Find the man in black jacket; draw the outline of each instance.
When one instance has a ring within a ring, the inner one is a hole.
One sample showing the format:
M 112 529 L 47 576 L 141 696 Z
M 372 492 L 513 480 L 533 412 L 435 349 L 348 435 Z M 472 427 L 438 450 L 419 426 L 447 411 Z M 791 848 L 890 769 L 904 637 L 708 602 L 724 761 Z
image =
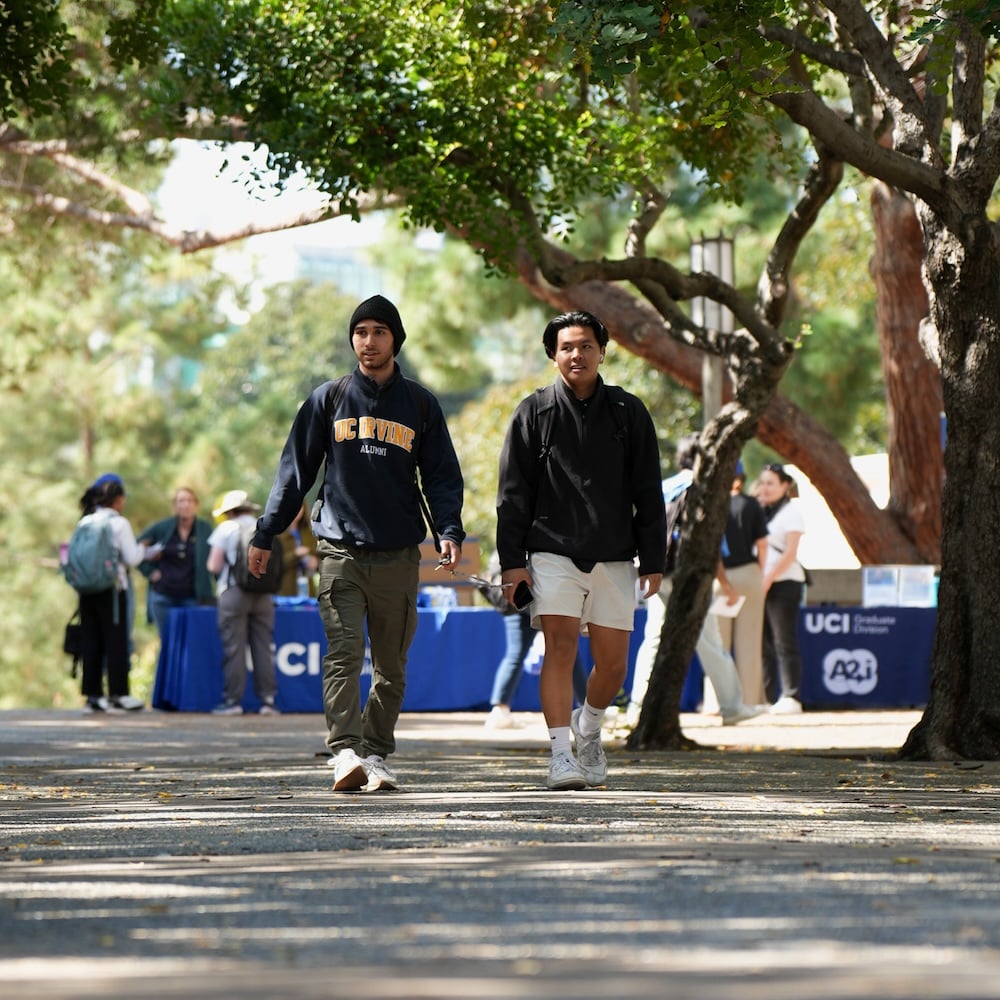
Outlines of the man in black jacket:
M 523 581 L 533 590 L 532 623 L 543 630 L 545 651 L 540 681 L 540 697 L 553 748 L 547 786 L 556 789 L 580 789 L 606 782 L 607 762 L 601 743 L 601 722 L 606 709 L 624 682 L 638 586 L 642 598 L 657 592 L 665 562 L 666 536 L 658 446 L 652 421 L 642 401 L 618 387 L 605 385 L 598 372 L 610 336 L 601 322 L 588 312 L 571 312 L 551 320 L 543 334 L 543 344 L 560 375 L 555 384 L 536 391 L 517 406 L 504 443 L 499 469 L 497 545 L 504 584 L 512 594 Z M 580 631 L 588 633 L 594 661 L 584 705 L 572 711 L 572 669 Z
M 440 536 L 441 565 L 454 568 L 461 560 L 463 478 L 439 403 L 427 389 L 404 378 L 395 359 L 406 336 L 398 311 L 390 301 L 377 294 L 361 303 L 350 320 L 349 337 L 359 363 L 349 378 L 327 383 L 314 390 L 298 411 L 284 448 L 271 492 L 249 549 L 249 568 L 257 576 L 266 570 L 274 538 L 288 528 L 325 462 L 322 492 L 312 508 L 311 523 L 320 559 L 319 607 L 329 647 L 323 661 L 323 694 L 336 791 L 396 789 L 399 783 L 384 761 L 395 749 L 394 731 L 404 695 L 407 653 L 417 626 L 416 600 L 420 558 L 419 545 L 427 535 L 421 489 L 434 533 Z M 360 680 L 365 654 L 364 627 L 367 622 L 373 669 L 371 690 L 363 714 L 360 707 Z

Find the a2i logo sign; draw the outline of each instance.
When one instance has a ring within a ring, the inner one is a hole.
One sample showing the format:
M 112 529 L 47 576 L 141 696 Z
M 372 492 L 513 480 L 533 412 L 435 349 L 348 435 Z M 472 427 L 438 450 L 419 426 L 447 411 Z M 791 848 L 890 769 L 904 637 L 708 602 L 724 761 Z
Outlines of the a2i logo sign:
M 876 688 L 878 681 L 878 662 L 874 654 L 868 649 L 832 649 L 823 658 L 823 679 L 825 687 L 832 693 L 838 695 L 854 694 L 859 695 L 867 695 Z

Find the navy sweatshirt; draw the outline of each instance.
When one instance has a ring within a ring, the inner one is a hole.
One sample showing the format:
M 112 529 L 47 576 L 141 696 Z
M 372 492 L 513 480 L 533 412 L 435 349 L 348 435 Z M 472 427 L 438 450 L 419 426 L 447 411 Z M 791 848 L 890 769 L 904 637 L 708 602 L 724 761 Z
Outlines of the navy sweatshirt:
M 273 538 L 287 529 L 326 462 L 322 491 L 312 509 L 312 529 L 317 538 L 343 542 L 370 550 L 392 550 L 420 544 L 428 536 L 418 502 L 417 469 L 434 525 L 441 537 L 461 544 L 465 536 L 462 525 L 463 483 L 460 467 L 438 400 L 426 390 L 403 378 L 397 363 L 393 377 L 380 386 L 355 368 L 335 414 L 330 414 L 331 381 L 312 391 L 297 413 L 281 456 L 274 482 L 252 544 L 269 551 Z M 418 393 L 426 395 L 426 427 L 422 427 L 422 416 Z

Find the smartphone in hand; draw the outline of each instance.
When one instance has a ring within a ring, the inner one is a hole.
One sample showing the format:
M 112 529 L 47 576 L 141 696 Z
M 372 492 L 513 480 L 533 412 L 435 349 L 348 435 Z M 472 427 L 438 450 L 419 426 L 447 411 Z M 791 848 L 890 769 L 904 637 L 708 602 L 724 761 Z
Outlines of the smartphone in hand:
M 527 583 L 522 580 L 515 589 L 511 599 L 514 606 L 517 610 L 521 611 L 527 608 L 533 600 L 533 595 Z

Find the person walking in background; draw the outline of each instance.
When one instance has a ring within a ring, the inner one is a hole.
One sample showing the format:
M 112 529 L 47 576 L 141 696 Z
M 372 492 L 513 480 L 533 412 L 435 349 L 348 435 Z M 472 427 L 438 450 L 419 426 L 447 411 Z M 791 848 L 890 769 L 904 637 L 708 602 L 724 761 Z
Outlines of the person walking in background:
M 743 491 L 746 478 L 743 463 L 738 461 L 731 491 L 725 538 L 728 552 L 722 557 L 727 581 L 735 594 L 744 598 L 744 603 L 735 617 L 719 617 L 718 622 L 722 647 L 731 652 L 740 680 L 744 700 L 750 704 L 762 704 L 765 699 L 763 677 L 762 652 L 765 598 L 763 587 L 763 573 L 767 558 L 767 525 L 760 502 Z
M 235 570 L 244 529 L 255 528 L 258 506 L 250 501 L 245 491 L 233 489 L 224 495 L 212 516 L 226 518 L 212 532 L 208 540 L 209 552 L 206 567 L 217 579 L 217 619 L 223 650 L 223 698 L 212 714 L 225 715 L 243 714 L 242 703 L 246 685 L 248 644 L 253 667 L 254 689 L 261 703 L 260 714 L 279 714 L 276 703 L 277 685 L 272 647 L 275 615 L 273 594 L 265 592 L 249 592 L 238 585 Z
M 733 725 L 762 714 L 766 706 L 746 702 L 734 661 L 720 635 L 719 616 L 709 612 L 705 616 L 695 650 L 705 675 L 711 683 L 718 703 L 723 725 Z M 626 722 L 633 726 L 637 723 L 652 667 L 660 641 L 662 628 L 672 588 L 672 573 L 675 566 L 681 525 L 679 516 L 672 533 L 676 538 L 668 540 L 668 556 L 662 581 L 656 597 L 647 602 L 647 618 L 642 643 L 638 652 Z M 679 472 L 662 482 L 662 493 L 665 509 L 681 502 L 693 480 L 693 470 L 699 442 L 698 435 L 692 434 L 681 439 L 674 455 Z M 735 600 L 738 596 L 730 585 L 721 558 L 717 566 L 716 585 L 727 600 Z M 723 557 L 728 550 L 723 538 Z
M 132 527 L 122 513 L 126 503 L 126 494 L 123 482 L 119 476 L 109 473 L 100 477 L 81 497 L 80 506 L 85 520 L 91 518 L 96 529 L 107 526 L 112 536 L 116 559 L 113 569 L 113 582 L 109 588 L 95 593 L 79 593 L 81 633 L 82 693 L 86 701 L 85 711 L 95 713 L 143 709 L 143 702 L 129 693 L 130 650 L 129 568 L 139 565 L 153 550 L 136 541 Z M 104 673 L 106 669 L 108 696 L 104 697 Z
M 798 559 L 798 547 L 806 526 L 798 501 L 789 496 L 795 482 L 780 463 L 764 465 L 759 478 L 759 494 L 768 528 L 767 560 L 762 581 L 765 594 L 765 618 L 762 648 L 765 688 L 774 714 L 796 714 L 802 711 L 800 696 L 802 664 L 797 637 L 798 610 L 802 602 L 805 573 Z
M 325 463 L 325 474 L 320 496 L 312 507 L 312 524 L 320 559 L 319 607 L 328 644 L 323 663 L 323 694 L 335 791 L 397 789 L 398 780 L 385 761 L 395 750 L 395 730 L 405 691 L 407 654 L 416 629 L 420 547 L 429 526 L 441 551 L 441 568 L 455 568 L 461 561 L 463 484 L 459 463 L 438 400 L 426 388 L 404 377 L 395 359 L 406 337 L 398 310 L 387 298 L 378 294 L 360 303 L 349 321 L 348 334 L 359 364 L 349 376 L 318 386 L 300 407 L 285 444 L 270 494 L 249 551 L 251 572 L 265 573 L 275 538 L 288 528 Z M 370 640 L 373 674 L 368 700 L 362 713 L 360 683 L 364 660 L 366 623 Z
M 531 621 L 544 632 L 545 650 L 540 679 L 540 699 L 550 738 L 551 756 L 547 784 L 551 789 L 577 789 L 606 784 L 607 760 L 601 741 L 603 716 L 625 681 L 630 634 L 634 626 L 637 574 L 640 595 L 649 596 L 659 588 L 665 555 L 666 535 L 658 446 L 651 417 L 639 398 L 603 381 L 599 373 L 610 335 L 598 318 L 586 312 L 570 312 L 552 319 L 543 333 L 543 345 L 559 374 L 554 384 L 536 391 L 517 405 L 504 442 L 499 465 L 497 543 L 504 585 L 513 594 L 522 583 L 532 589 Z M 583 706 L 573 711 L 572 671 L 581 632 L 588 632 L 594 662 Z
M 206 520 L 198 517 L 199 499 L 194 490 L 188 487 L 180 487 L 174 493 L 172 501 L 173 515 L 150 525 L 141 532 L 138 540 L 162 547 L 158 555 L 142 563 L 139 568 L 149 581 L 148 606 L 150 618 L 155 624 L 162 643 L 168 615 L 171 609 L 215 603 L 215 584 L 207 566 L 210 536 L 214 527 Z

